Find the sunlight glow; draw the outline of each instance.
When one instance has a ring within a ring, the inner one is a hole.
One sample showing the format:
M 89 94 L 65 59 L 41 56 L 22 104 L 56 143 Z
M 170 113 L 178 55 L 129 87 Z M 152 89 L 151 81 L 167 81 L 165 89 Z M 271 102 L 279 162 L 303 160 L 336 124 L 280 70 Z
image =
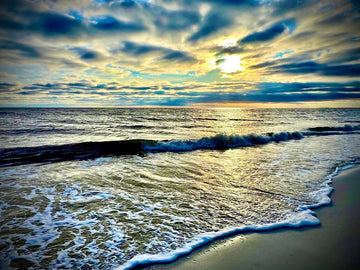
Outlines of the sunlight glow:
M 219 60 L 218 64 L 218 68 L 220 68 L 222 72 L 227 73 L 232 73 L 245 70 L 244 69 L 244 67 L 240 65 L 244 62 L 240 60 L 241 58 L 241 56 L 237 55 L 227 55 L 229 56 L 224 56 L 223 58 Z
M 235 39 L 229 39 L 221 41 L 221 46 L 226 47 L 236 46 L 237 42 L 237 40 Z

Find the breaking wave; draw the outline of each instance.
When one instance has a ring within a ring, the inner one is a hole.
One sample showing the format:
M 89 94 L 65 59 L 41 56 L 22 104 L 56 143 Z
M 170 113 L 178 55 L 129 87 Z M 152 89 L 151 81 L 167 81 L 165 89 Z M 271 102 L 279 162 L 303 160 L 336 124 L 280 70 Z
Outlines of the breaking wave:
M 283 142 L 291 140 L 299 140 L 306 137 L 315 136 L 343 135 L 350 134 L 359 133 L 360 129 L 360 125 L 353 126 L 349 125 L 339 127 L 320 127 L 310 128 L 303 132 L 292 132 L 270 133 L 259 135 L 254 134 L 243 136 L 231 136 L 219 135 L 212 137 L 207 137 L 196 140 L 181 140 L 165 141 L 143 140 L 102 141 L 98 142 L 89 142 L 61 145 L 49 145 L 34 147 L 24 147 L 4 149 L 0 150 L 0 167 L 12 166 L 35 163 L 59 162 L 63 161 L 93 159 L 101 157 L 152 153 L 163 152 L 185 152 L 199 150 L 223 150 L 233 148 L 245 147 L 261 145 L 276 142 Z

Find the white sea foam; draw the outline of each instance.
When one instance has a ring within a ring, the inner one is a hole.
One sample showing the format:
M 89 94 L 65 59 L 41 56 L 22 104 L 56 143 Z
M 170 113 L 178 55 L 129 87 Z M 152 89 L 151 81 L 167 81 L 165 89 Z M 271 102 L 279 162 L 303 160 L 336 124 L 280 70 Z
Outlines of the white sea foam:
M 315 216 L 315 212 L 311 210 L 331 203 L 330 195 L 333 189 L 333 188 L 328 185 L 332 182 L 332 179 L 342 171 L 353 167 L 359 162 L 354 162 L 354 163 L 339 167 L 324 180 L 322 188 L 311 193 L 310 196 L 315 199 L 318 203 L 310 205 L 304 205 L 299 207 L 297 212 L 289 214 L 288 218 L 280 222 L 264 224 L 260 225 L 244 226 L 229 228 L 215 232 L 210 232 L 201 234 L 195 237 L 184 245 L 184 246 L 167 253 L 157 254 L 141 254 L 137 255 L 130 260 L 115 269 L 118 270 L 126 270 L 134 268 L 138 266 L 143 266 L 161 263 L 170 263 L 174 261 L 178 258 L 189 254 L 194 250 L 216 240 L 230 236 L 247 232 L 259 232 L 272 230 L 280 228 L 297 228 L 307 226 L 314 226 L 320 224 L 320 220 Z
M 121 270 L 131 269 L 137 266 L 143 266 L 156 263 L 168 263 L 172 262 L 178 258 L 186 255 L 190 253 L 195 249 L 205 245 L 218 239 L 237 234 L 248 232 L 257 232 L 273 230 L 279 228 L 287 227 L 296 228 L 304 226 L 318 225 L 321 222 L 313 215 L 315 214 L 309 209 L 295 214 L 290 218 L 282 222 L 262 225 L 246 226 L 228 229 L 215 232 L 204 233 L 199 235 L 182 247 L 168 253 L 160 254 L 141 254 L 134 257 L 124 264 L 114 269 Z

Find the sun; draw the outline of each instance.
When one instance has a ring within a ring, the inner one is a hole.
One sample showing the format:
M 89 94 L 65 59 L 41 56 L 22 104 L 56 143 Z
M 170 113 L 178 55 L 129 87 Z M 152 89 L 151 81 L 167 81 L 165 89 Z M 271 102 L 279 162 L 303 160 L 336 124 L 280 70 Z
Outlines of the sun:
M 233 73 L 237 72 L 245 70 L 244 69 L 244 68 L 241 64 L 244 62 L 242 61 L 241 60 L 241 56 L 237 55 L 226 55 L 228 56 L 224 56 L 220 59 L 216 61 L 217 65 L 217 69 L 218 68 L 224 73 Z

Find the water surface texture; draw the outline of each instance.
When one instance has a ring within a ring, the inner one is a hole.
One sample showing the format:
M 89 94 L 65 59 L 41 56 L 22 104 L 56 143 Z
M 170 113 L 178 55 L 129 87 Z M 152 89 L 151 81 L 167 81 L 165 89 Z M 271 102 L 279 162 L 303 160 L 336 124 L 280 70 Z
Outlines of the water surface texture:
M 360 109 L 185 109 L 145 108 L 123 109 L 0 109 L 0 261 L 4 269 L 21 265 L 38 269 L 64 268 L 69 269 L 122 269 L 153 261 L 168 261 L 222 235 L 236 232 L 271 229 L 275 227 L 319 224 L 309 208 L 329 202 L 328 196 L 331 189 L 326 182 L 337 167 L 358 163 L 360 159 Z

